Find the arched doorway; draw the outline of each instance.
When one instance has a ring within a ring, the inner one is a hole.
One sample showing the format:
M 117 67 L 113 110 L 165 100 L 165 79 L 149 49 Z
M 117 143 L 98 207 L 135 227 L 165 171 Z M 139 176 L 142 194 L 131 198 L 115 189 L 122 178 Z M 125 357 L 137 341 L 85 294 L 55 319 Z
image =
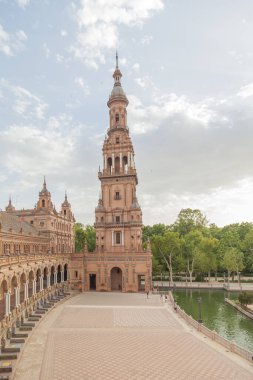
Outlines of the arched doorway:
M 114 291 L 122 291 L 122 270 L 119 268 L 117 267 L 113 267 L 111 271 L 111 290 Z

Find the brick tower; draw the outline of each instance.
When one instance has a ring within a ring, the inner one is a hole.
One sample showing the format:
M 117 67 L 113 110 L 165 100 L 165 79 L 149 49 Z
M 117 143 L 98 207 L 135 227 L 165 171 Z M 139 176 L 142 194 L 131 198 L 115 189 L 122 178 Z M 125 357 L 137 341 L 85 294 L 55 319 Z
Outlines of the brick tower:
M 151 289 L 151 273 L 152 269 L 150 248 L 144 251 L 142 247 L 142 212 L 136 196 L 136 187 L 138 180 L 134 160 L 134 151 L 127 124 L 127 110 L 128 100 L 121 86 L 121 72 L 118 66 L 118 57 L 116 53 L 116 68 L 113 75 L 114 85 L 107 104 L 109 108 L 109 128 L 103 144 L 103 169 L 98 171 L 98 177 L 101 183 L 100 197 L 95 212 L 96 244 L 95 252 L 91 253 L 85 251 L 84 256 L 84 277 L 82 276 L 82 288 L 86 290 L 125 291 L 123 292 L 146 290 Z

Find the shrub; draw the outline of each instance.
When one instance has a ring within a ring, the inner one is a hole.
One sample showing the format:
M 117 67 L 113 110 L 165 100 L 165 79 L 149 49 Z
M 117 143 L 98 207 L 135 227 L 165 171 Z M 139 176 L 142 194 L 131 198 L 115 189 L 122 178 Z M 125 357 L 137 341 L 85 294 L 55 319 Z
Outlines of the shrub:
M 238 299 L 241 305 L 246 306 L 253 303 L 253 294 L 248 292 L 245 292 L 241 293 L 238 297 Z

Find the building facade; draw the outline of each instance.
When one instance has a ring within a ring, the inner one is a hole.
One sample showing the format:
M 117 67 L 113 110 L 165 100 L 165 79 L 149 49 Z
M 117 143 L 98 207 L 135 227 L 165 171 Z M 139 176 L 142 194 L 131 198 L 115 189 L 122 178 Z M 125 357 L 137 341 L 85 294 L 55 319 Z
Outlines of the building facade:
M 47 188 L 45 178 L 42 189 L 39 193 L 38 201 L 33 209 L 26 209 L 16 210 L 9 198 L 9 203 L 6 209 L 5 213 L 13 217 L 17 217 L 19 221 L 25 222 L 36 231 L 39 233 L 40 237 L 46 239 L 48 244 L 47 251 L 52 254 L 57 253 L 73 253 L 75 245 L 74 240 L 74 225 L 75 221 L 74 216 L 71 210 L 71 206 L 67 199 L 67 195 L 65 194 L 64 202 L 62 203 L 60 212 L 57 212 L 52 202 L 50 193 Z
M 134 151 L 127 124 L 127 110 L 128 100 L 121 85 L 122 74 L 118 67 L 118 60 L 116 56 L 116 68 L 113 75 L 114 81 L 114 86 L 107 103 L 109 110 L 109 125 L 103 146 L 103 169 L 99 171 L 98 175 L 101 185 L 100 197 L 95 212 L 96 246 L 95 252 L 89 253 L 85 247 L 84 253 L 73 254 L 71 264 L 71 275 L 72 287 L 86 290 L 136 292 L 144 289 L 147 291 L 151 289 L 152 275 L 152 265 L 150 245 L 145 252 L 142 247 L 142 212 L 136 196 L 136 187 L 138 183 L 137 173 L 134 160 Z

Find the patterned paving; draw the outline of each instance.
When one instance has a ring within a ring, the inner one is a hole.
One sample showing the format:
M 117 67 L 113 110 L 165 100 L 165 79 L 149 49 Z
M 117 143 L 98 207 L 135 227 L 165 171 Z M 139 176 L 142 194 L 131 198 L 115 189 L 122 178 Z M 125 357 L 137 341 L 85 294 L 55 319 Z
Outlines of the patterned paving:
M 149 380 L 169 379 L 174 380 L 233 379 L 248 380 L 253 379 L 253 370 L 247 369 L 246 365 L 232 360 L 220 350 L 214 348 L 198 338 L 187 329 L 183 328 L 172 312 L 168 311 L 161 303 L 159 297 L 155 296 L 148 300 L 143 295 L 103 294 L 94 293 L 80 295 L 67 302 L 52 312 L 44 327 L 44 321 L 38 327 L 30 344 L 34 344 L 34 356 L 37 352 L 36 343 L 41 350 L 43 344 L 43 361 L 40 356 L 40 366 L 37 354 L 37 371 L 31 366 L 27 368 L 28 359 L 32 360 L 30 347 L 30 358 L 24 354 L 24 361 L 19 364 L 23 366 L 16 374 L 15 379 L 22 380 L 30 378 L 44 380 L 131 380 Z

